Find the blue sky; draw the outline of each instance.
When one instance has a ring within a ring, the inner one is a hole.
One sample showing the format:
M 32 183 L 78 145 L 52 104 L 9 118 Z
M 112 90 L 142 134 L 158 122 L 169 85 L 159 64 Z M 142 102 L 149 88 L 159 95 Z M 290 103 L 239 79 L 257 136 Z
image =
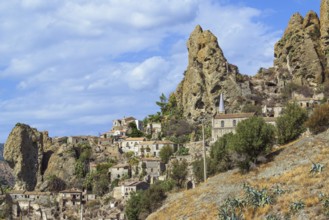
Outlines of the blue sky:
M 237 65 L 242 73 L 253 75 L 261 67 L 271 66 L 273 61 L 273 46 L 281 36 L 291 15 L 298 11 L 304 16 L 310 9 L 319 12 L 320 0 L 264 0 L 184 0 L 180 1 L 170 0 L 52 0 L 12 0 L 0 2 L 0 142 L 5 142 L 11 130 L 17 122 L 26 123 L 40 130 L 48 130 L 51 136 L 77 135 L 84 134 L 96 135 L 111 128 L 113 119 L 131 115 L 141 119 L 158 110 L 154 103 L 162 92 L 168 94 L 173 91 L 182 78 L 187 65 L 187 57 L 186 42 L 190 33 L 197 24 L 212 31 L 218 38 L 220 46 L 229 62 Z

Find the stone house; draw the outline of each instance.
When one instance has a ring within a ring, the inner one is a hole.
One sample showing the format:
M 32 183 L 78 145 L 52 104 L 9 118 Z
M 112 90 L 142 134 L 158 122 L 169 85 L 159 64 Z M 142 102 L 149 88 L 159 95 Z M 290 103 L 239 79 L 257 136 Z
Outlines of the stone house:
M 139 169 L 141 172 L 144 168 L 147 175 L 147 181 L 151 183 L 151 185 L 154 181 L 159 179 L 159 178 L 163 173 L 166 169 L 166 167 L 164 163 L 158 158 L 142 158 L 139 163 Z
M 309 109 L 313 109 L 314 108 L 318 105 L 323 101 L 325 97 L 323 93 L 317 94 L 315 94 L 311 97 L 305 97 L 304 95 L 293 92 L 292 97 L 291 103 L 292 102 L 293 102 L 297 103 L 300 107 Z
M 72 145 L 76 146 L 80 144 L 89 144 L 90 146 L 97 145 L 98 141 L 99 138 L 95 136 L 70 136 L 69 138 L 68 136 L 67 142 L 68 144 L 72 144 Z
M 141 142 L 139 147 L 138 156 L 147 157 L 159 157 L 160 150 L 165 146 L 169 146 L 173 148 L 174 151 L 177 147 L 178 146 L 174 143 L 170 141 L 144 141 L 146 142 Z
M 145 129 L 145 133 L 150 134 L 157 134 L 161 133 L 162 129 L 161 123 L 155 123 L 151 122 L 153 123 L 148 123 Z
M 283 107 L 279 105 L 272 106 L 264 105 L 262 109 L 262 113 L 264 117 L 275 117 L 275 118 L 281 115 L 282 111 L 283 111 Z
M 149 184 L 143 181 L 136 181 L 132 182 L 125 182 L 121 187 L 121 194 L 123 199 L 129 199 L 131 193 L 140 190 L 145 190 L 149 188 Z
M 234 133 L 237 125 L 240 122 L 246 119 L 255 115 L 254 113 L 235 113 L 231 114 L 218 114 L 212 118 L 212 141 L 214 142 L 225 134 L 232 133 L 230 132 Z
M 131 168 L 129 164 L 118 164 L 110 168 L 109 169 L 109 173 L 111 177 L 111 181 L 114 181 L 116 179 L 122 179 L 120 178 L 125 177 L 130 178 L 131 176 Z
M 82 204 L 83 194 L 82 196 L 83 192 L 81 190 L 75 189 L 71 189 L 69 190 L 65 190 L 59 192 L 60 196 L 62 211 L 63 211 L 67 208 L 65 207 L 74 206 L 79 206 Z
M 234 133 L 237 125 L 240 122 L 246 119 L 255 115 L 255 113 L 238 113 L 226 114 L 224 104 L 223 96 L 221 93 L 219 105 L 219 110 L 217 114 L 212 118 L 212 142 L 218 141 L 216 140 L 221 137 L 225 134 L 232 133 L 230 132 Z
M 12 199 L 13 203 L 12 208 L 14 218 L 15 217 L 20 217 L 22 212 L 27 211 L 31 213 L 32 215 L 39 216 L 41 219 L 41 216 L 46 215 L 46 210 L 40 208 L 40 206 L 47 206 L 47 207 L 51 206 L 51 202 L 55 201 L 56 197 L 50 192 L 38 192 L 34 191 L 30 192 L 26 191 L 12 191 L 8 193 L 10 194 L 9 195 Z
M 146 138 L 144 137 L 138 137 L 134 138 L 127 138 L 121 142 L 121 148 L 123 152 L 127 152 L 131 151 L 135 153 L 135 155 L 137 155 L 139 150 L 139 147 L 142 142 L 146 141 Z

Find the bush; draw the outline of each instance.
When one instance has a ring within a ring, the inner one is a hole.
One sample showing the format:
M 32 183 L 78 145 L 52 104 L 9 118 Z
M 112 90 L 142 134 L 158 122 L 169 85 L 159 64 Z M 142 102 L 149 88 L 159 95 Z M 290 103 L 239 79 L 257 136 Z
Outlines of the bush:
M 299 137 L 300 134 L 305 131 L 304 123 L 307 119 L 307 114 L 306 110 L 301 108 L 300 106 L 295 103 L 287 104 L 284 110 L 283 115 L 279 116 L 276 121 L 277 131 L 278 140 L 279 144 L 283 144 L 288 142 L 294 140 Z
M 49 183 L 48 187 L 49 191 L 54 192 L 58 192 L 64 190 L 66 188 L 66 184 L 65 181 L 64 181 L 60 178 L 55 175 L 51 175 L 53 176 L 49 176 L 48 179 Z
M 183 187 L 183 184 L 186 178 L 188 171 L 187 169 L 188 165 L 187 161 L 185 159 L 181 161 L 178 161 L 177 159 L 173 161 L 172 164 L 170 175 L 170 178 L 174 180 L 176 182 L 176 186 L 181 187 L 179 188 Z
M 176 153 L 176 154 L 180 156 L 184 156 L 189 155 L 189 148 L 187 148 L 183 146 L 181 147 L 180 147 Z
M 199 160 L 195 160 L 192 164 L 193 168 L 193 172 L 195 177 L 198 182 L 203 182 L 204 180 L 204 160 L 202 159 L 197 159 Z M 213 175 L 217 172 L 215 170 L 216 164 L 213 159 L 207 158 L 206 157 L 207 167 L 207 175 L 208 177 Z
M 236 134 L 232 138 L 231 143 L 235 152 L 245 157 L 244 163 L 250 161 L 256 162 L 257 157 L 269 150 L 273 146 L 275 130 L 274 126 L 266 123 L 263 118 L 255 117 L 255 116 L 242 121 L 238 124 L 236 130 Z
M 163 201 L 166 197 L 165 190 L 162 184 L 164 182 L 158 182 L 155 184 L 151 185 L 151 186 L 148 190 L 142 191 L 138 191 L 131 194 L 126 206 L 125 211 L 128 220 L 132 220 L 145 219 L 149 214 L 153 212 L 161 206 Z
M 212 145 L 210 150 L 210 154 L 212 161 L 213 168 L 216 172 L 220 172 L 228 170 L 233 167 L 232 166 L 232 161 L 230 153 L 230 146 L 228 145 L 232 144 L 232 140 L 234 136 L 232 133 L 228 133 L 230 134 L 226 134 L 220 138 Z
M 166 164 L 167 164 L 170 158 L 173 155 L 174 151 L 173 153 L 173 148 L 171 146 L 167 145 L 166 145 L 160 150 L 159 155 L 160 157 L 162 162 Z
M 315 109 L 313 113 L 310 117 L 305 124 L 310 130 L 313 134 L 316 134 L 324 131 L 328 129 L 329 127 L 329 104 L 325 104 L 321 105 L 316 108 Z

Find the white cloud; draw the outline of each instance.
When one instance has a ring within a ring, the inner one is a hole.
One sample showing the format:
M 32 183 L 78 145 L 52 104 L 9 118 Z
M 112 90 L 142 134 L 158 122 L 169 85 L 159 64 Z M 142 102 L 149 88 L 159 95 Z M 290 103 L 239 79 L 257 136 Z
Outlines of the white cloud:
M 72 134 L 79 134 L 93 130 L 108 130 L 114 117 L 133 115 L 141 118 L 158 110 L 154 103 L 162 92 L 168 94 L 174 90 L 182 78 L 187 62 L 186 40 L 196 24 L 201 24 L 204 29 L 209 29 L 217 36 L 226 56 L 231 63 L 237 64 L 243 73 L 255 73 L 260 66 L 269 65 L 272 61 L 273 45 L 278 35 L 258 20 L 263 12 L 252 8 L 226 5 L 210 0 L 184 0 L 180 1 L 168 0 L 159 1 L 147 0 L 136 1 L 132 0 L 51 0 L 47 1 L 35 0 L 15 0 L 0 2 L 0 80 L 8 85 L 0 89 L 5 96 L 0 98 L 0 127 L 6 128 L 0 137 L 1 143 L 14 125 L 18 121 L 40 126 L 40 130 L 51 129 L 50 133 L 55 135 Z

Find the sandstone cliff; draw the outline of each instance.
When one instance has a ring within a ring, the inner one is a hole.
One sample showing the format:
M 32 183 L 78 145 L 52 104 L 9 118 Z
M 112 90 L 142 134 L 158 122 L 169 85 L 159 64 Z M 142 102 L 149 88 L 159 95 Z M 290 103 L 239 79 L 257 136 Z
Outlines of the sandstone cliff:
M 210 31 L 203 31 L 201 27 L 197 26 L 191 34 L 187 44 L 189 54 L 188 59 L 188 66 L 183 81 L 179 84 L 175 93 L 178 106 L 183 110 L 183 116 L 191 121 L 197 121 L 202 114 L 209 116 L 215 114 L 218 106 L 220 93 L 224 93 L 225 101 L 228 105 L 227 107 L 232 110 L 239 108 L 239 104 L 243 101 L 245 96 L 251 93 L 248 77 L 239 74 L 238 68 L 227 61 L 221 49 L 218 44 L 217 39 Z
M 325 52 L 323 49 L 321 41 L 320 23 L 325 21 L 320 21 L 316 13 L 311 11 L 304 18 L 299 14 L 297 13 L 292 16 L 281 40 L 276 43 L 274 51 L 275 57 L 274 64 L 279 76 L 283 80 L 290 80 L 296 84 L 305 85 L 312 87 L 316 87 L 321 84 L 326 80 L 326 70 L 327 66 Z
M 29 191 L 38 190 L 47 190 L 48 184 L 48 177 L 55 175 L 63 180 L 70 186 L 74 181 L 74 167 L 76 160 L 74 150 L 72 146 L 65 145 L 61 146 L 57 145 L 52 145 L 51 139 L 48 136 L 48 132 L 40 132 L 36 129 L 24 124 L 17 124 L 11 132 L 5 144 L 4 151 L 4 158 L 12 169 L 12 171 L 16 179 L 14 188 L 18 190 L 25 190 Z
M 11 132 L 5 144 L 4 151 L 4 157 L 7 162 L 12 169 L 16 179 L 15 189 L 33 191 L 36 185 L 42 181 L 42 164 L 44 147 L 47 145 L 47 141 L 48 135 L 46 132 L 40 132 L 33 128 L 27 125 L 23 124 L 17 124 Z

